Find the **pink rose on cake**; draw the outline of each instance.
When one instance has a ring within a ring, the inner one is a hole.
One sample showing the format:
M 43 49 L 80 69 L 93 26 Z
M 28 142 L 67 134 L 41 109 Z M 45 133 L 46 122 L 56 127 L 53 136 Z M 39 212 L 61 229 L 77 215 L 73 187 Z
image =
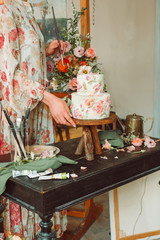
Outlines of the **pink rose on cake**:
M 78 83 L 77 86 L 77 91 L 80 91 L 82 89 L 82 85 Z
M 103 113 L 104 109 L 104 102 L 105 101 L 101 100 L 100 101 L 96 103 L 93 107 L 93 111 L 94 111 L 98 114 Z
M 99 91 L 101 89 L 101 93 L 102 92 L 102 88 L 101 88 L 100 83 L 99 85 L 98 83 L 94 85 L 93 88 L 95 91 Z
M 85 105 L 90 106 L 93 104 L 95 99 L 93 98 L 89 98 L 85 100 Z
M 78 119 L 82 119 L 82 112 L 77 108 L 74 112 L 74 117 Z
M 92 48 L 88 48 L 85 52 L 85 56 L 90 58 L 94 58 L 95 56 L 95 50 Z

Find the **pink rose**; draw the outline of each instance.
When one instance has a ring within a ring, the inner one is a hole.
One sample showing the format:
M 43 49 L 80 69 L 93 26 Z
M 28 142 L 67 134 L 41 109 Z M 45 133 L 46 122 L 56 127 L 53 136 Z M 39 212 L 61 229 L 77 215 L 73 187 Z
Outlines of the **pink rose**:
M 79 58 L 83 56 L 84 54 L 84 48 L 80 46 L 79 46 L 75 48 L 74 51 L 74 55 Z
M 91 80 L 91 76 L 89 75 L 87 75 L 86 78 L 87 81 L 90 81 Z
M 78 109 L 77 108 L 74 112 L 74 117 L 78 119 L 82 119 L 82 114 L 80 110 Z
M 133 145 L 136 146 L 141 146 L 142 144 L 142 139 L 138 138 L 134 138 L 132 142 Z
M 97 114 L 101 114 L 104 110 L 104 101 L 100 100 L 102 101 L 97 102 L 93 107 L 93 112 L 94 110 Z
M 71 48 L 71 44 L 67 41 L 65 41 L 64 44 L 65 53 L 69 52 Z
M 76 78 L 72 78 L 74 79 L 70 80 L 69 84 L 69 88 L 74 91 L 75 90 L 77 89 L 77 79 Z
M 94 100 L 94 98 L 87 98 L 85 101 L 85 105 L 87 105 L 89 107 L 93 104 Z
M 144 145 L 149 148 L 154 148 L 156 145 L 155 141 L 148 136 L 145 138 L 145 140 Z
M 96 92 L 99 91 L 101 86 L 99 85 L 101 84 L 96 83 L 93 87 L 93 88 Z
M 95 56 L 95 50 L 92 48 L 88 48 L 85 52 L 85 56 L 90 58 L 94 58 Z
M 50 60 L 48 60 L 47 63 L 47 72 L 50 73 L 54 70 L 54 63 Z
M 82 85 L 78 83 L 77 86 L 77 92 L 78 92 L 82 89 Z

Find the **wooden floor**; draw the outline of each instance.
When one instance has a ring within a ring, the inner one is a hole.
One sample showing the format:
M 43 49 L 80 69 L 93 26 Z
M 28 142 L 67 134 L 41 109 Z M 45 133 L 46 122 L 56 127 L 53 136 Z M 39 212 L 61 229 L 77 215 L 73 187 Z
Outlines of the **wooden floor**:
M 94 198 L 95 205 L 96 204 L 103 204 L 103 210 L 101 214 L 100 215 L 90 227 L 86 233 L 85 233 L 81 239 L 82 240 L 110 240 L 110 233 L 109 214 L 109 210 L 108 193 L 105 193 Z M 68 230 L 73 232 L 77 232 L 80 226 L 83 224 L 84 220 L 83 218 L 74 217 L 68 216 Z M 70 128 L 69 133 L 70 131 L 70 137 L 73 138 L 80 137 L 82 134 L 82 128 Z M 75 208 L 73 209 L 84 209 L 84 203 L 81 204 L 73 207 Z M 64 130 L 62 130 L 63 139 L 66 140 L 66 135 Z M 61 140 L 60 139 L 58 135 L 57 136 L 57 141 Z
M 103 194 L 93 199 L 96 204 L 103 204 L 103 210 L 101 214 L 95 221 L 88 230 L 85 234 L 81 239 L 82 240 L 110 240 L 110 233 L 109 214 L 109 210 L 108 197 L 108 193 Z M 73 231 L 77 231 L 76 230 L 78 227 L 83 221 L 84 220 L 80 218 L 70 217 L 68 215 L 68 229 Z M 81 205 L 77 206 L 79 208 L 80 206 Z M 82 203 L 81 206 L 83 205 Z

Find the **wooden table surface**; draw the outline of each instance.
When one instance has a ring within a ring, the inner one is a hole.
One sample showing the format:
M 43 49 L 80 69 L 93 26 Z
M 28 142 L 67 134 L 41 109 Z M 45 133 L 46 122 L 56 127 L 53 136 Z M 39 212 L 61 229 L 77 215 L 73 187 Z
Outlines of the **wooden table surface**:
M 36 179 L 29 179 L 28 177 L 10 178 L 7 183 L 6 190 L 3 195 L 8 198 L 34 212 L 38 213 L 42 220 L 41 225 L 41 232 L 37 239 L 43 240 L 50 239 L 56 239 L 54 234 L 51 230 L 50 219 L 54 211 L 59 211 L 82 202 L 86 200 L 125 184 L 151 173 L 152 173 L 160 169 L 160 143 L 157 143 L 157 147 L 150 149 L 146 149 L 146 152 L 137 154 L 125 152 L 117 152 L 114 150 L 109 151 L 105 150 L 102 155 L 103 156 L 96 155 L 94 161 L 86 161 L 84 156 L 79 157 L 74 155 L 79 139 L 73 139 L 55 144 L 62 151 L 59 153 L 72 159 L 78 161 L 78 165 L 64 165 L 55 172 L 63 172 L 76 173 L 79 177 L 75 179 L 70 178 L 66 180 L 55 180 L 39 181 Z M 82 166 L 87 166 L 87 171 L 83 171 L 79 168 Z M 0 161 L 4 160 L 4 156 L 0 156 Z M 108 159 L 101 158 L 105 155 Z

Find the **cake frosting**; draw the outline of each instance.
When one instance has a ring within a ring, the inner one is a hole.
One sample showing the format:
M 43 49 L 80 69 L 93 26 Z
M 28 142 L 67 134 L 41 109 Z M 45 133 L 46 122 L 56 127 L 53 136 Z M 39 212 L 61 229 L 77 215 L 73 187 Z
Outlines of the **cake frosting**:
M 91 120 L 96 119 L 101 119 L 108 118 L 110 113 L 110 96 L 111 95 L 106 92 L 104 92 L 104 83 L 103 74 L 89 73 L 86 74 L 82 73 L 77 75 L 77 92 L 72 93 L 71 96 L 71 102 L 72 102 L 70 107 L 71 111 L 73 117 L 77 119 Z
M 104 85 L 103 74 L 78 74 L 77 77 L 77 93 L 81 95 L 90 95 L 99 94 L 103 93 L 104 89 Z

